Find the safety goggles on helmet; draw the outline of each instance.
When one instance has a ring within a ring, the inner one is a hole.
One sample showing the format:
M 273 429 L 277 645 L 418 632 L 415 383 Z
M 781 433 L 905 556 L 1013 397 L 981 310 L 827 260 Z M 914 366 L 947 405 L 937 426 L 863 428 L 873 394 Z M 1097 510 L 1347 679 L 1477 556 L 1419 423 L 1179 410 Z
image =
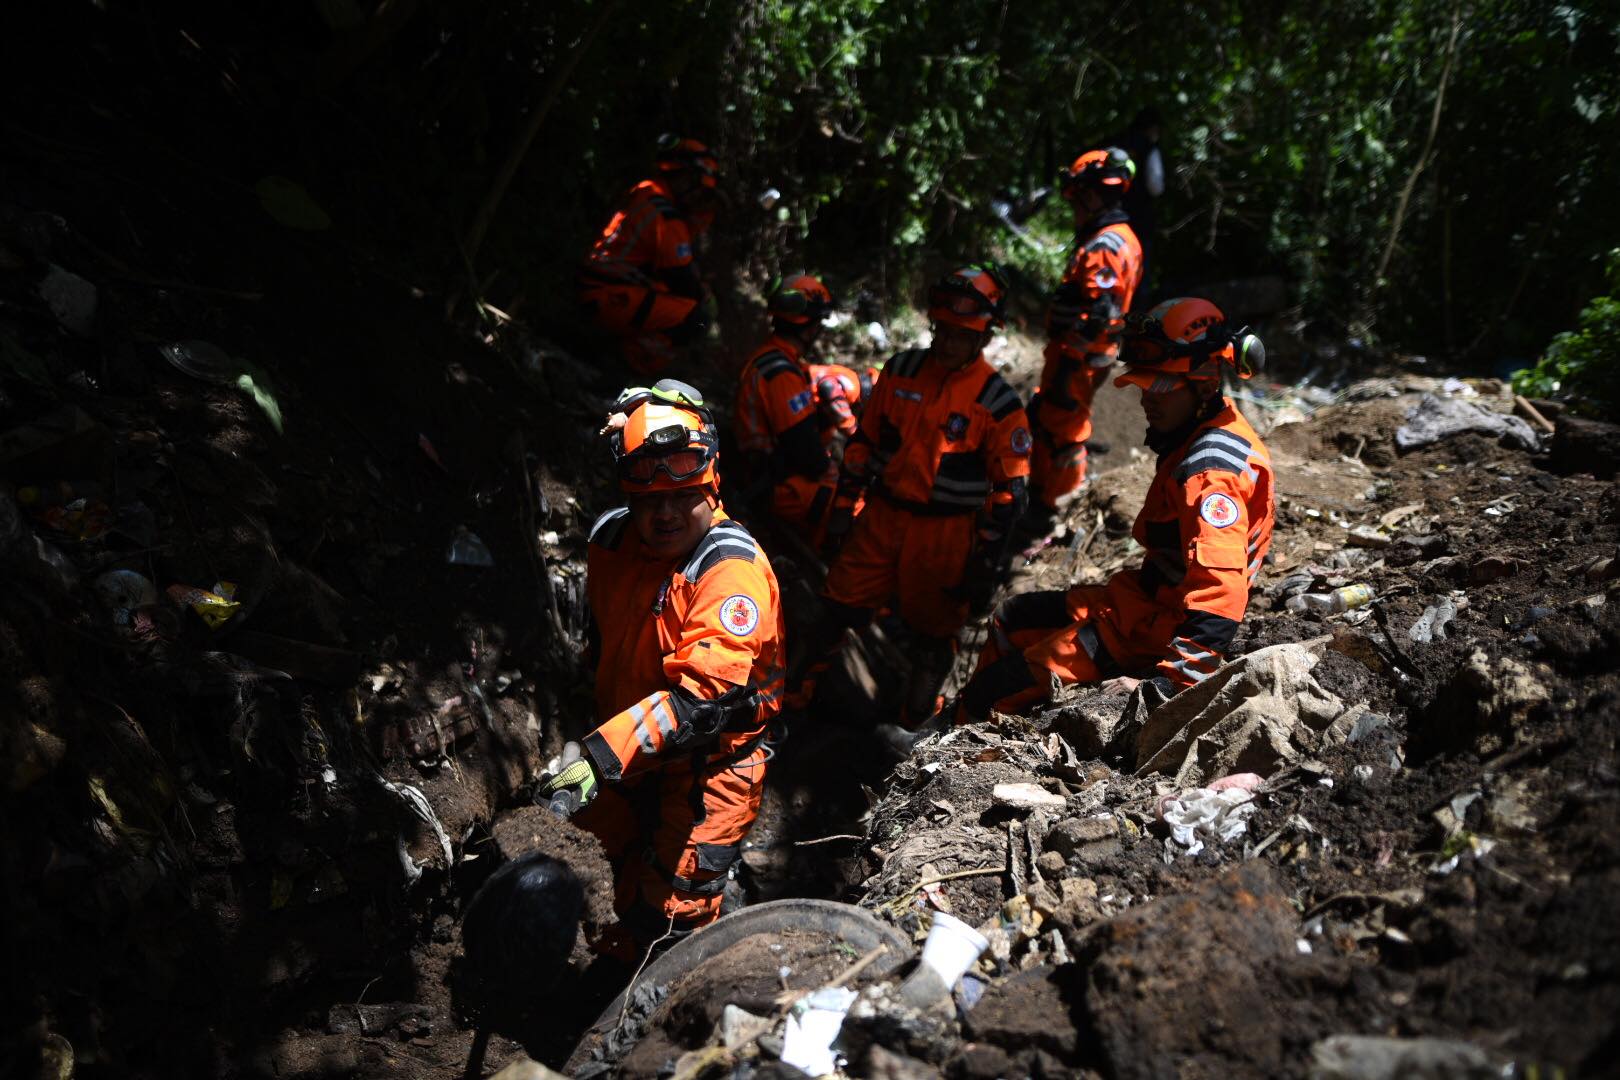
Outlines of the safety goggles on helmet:
M 689 447 L 661 453 L 653 448 L 646 448 L 627 455 L 619 460 L 619 473 L 622 480 L 639 485 L 651 485 L 656 479 L 659 472 L 678 485 L 702 474 L 714 457 L 713 449 L 701 447 L 695 448 Z M 684 440 L 684 428 L 665 428 L 654 435 L 669 432 Z
M 976 265 L 958 269 L 935 283 L 929 291 L 928 312 L 931 320 L 980 331 L 1003 323 L 1005 312 L 1006 283 L 997 269 L 987 265 Z
M 622 488 L 626 490 L 668 490 L 681 487 L 709 485 L 717 481 L 718 440 L 712 416 L 700 393 L 687 384 L 666 378 L 651 388 L 638 387 L 625 390 L 620 396 L 606 430 L 612 432 L 612 449 Z

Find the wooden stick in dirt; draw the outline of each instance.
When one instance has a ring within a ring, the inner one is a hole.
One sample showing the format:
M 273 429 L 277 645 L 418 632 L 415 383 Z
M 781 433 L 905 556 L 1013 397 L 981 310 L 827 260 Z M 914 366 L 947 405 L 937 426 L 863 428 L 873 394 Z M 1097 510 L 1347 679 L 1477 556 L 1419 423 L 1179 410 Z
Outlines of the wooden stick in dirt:
M 1531 402 L 1526 398 L 1520 395 L 1514 395 L 1515 413 L 1528 420 L 1549 434 L 1555 431 L 1555 425 Z

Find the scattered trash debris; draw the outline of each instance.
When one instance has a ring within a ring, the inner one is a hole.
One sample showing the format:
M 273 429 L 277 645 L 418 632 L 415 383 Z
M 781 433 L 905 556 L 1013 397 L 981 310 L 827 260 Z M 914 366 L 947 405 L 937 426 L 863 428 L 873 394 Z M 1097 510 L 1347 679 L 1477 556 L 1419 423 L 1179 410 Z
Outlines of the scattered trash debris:
M 156 604 L 158 597 L 157 590 L 151 581 L 136 571 L 124 569 L 117 569 L 101 574 L 92 584 L 98 597 L 108 610 L 113 626 L 128 627 L 133 625 L 136 610 Z
M 782 1062 L 800 1069 L 812 1076 L 819 1077 L 834 1072 L 839 1066 L 831 1045 L 837 1037 L 846 1015 L 857 997 L 857 992 L 846 987 L 825 987 L 797 1001 L 790 1009 L 783 1034 Z
M 1311 611 L 1322 613 L 1340 613 L 1366 606 L 1376 597 L 1373 591 L 1366 583 L 1338 588 L 1331 593 L 1319 594 L 1304 593 L 1290 597 L 1286 605 L 1287 610 L 1296 613 Z
M 195 378 L 218 385 L 235 387 L 250 396 L 278 434 L 284 433 L 283 415 L 277 398 L 271 390 L 266 376 L 246 360 L 235 357 L 209 342 L 197 340 L 186 340 L 159 346 L 159 353 L 176 369 Z
M 1263 648 L 1227 664 L 1199 684 L 1182 691 L 1151 712 L 1127 721 L 1138 726 L 1135 738 L 1137 773 L 1170 773 L 1178 787 L 1200 787 L 1205 780 L 1239 771 L 1266 773 L 1279 764 L 1316 751 L 1327 742 L 1342 741 L 1354 722 L 1352 710 L 1339 698 L 1322 687 L 1311 674 L 1319 658 L 1303 645 L 1290 643 Z
M 181 584 L 169 585 L 165 591 L 174 602 L 195 612 L 211 630 L 217 630 L 233 617 L 242 605 L 235 599 L 237 584 L 229 581 L 215 582 L 212 591 Z
M 496 565 L 493 555 L 479 536 L 463 526 L 459 526 L 454 534 L 447 548 L 445 559 L 448 564 L 484 567 L 492 567 Z
M 1249 817 L 1256 811 L 1253 792 L 1242 786 L 1231 786 L 1221 790 L 1202 788 L 1167 797 L 1160 806 L 1160 819 L 1170 826 L 1171 834 L 1165 842 L 1164 860 L 1171 863 L 1178 856 L 1196 856 L 1209 844 L 1225 843 L 1246 834 Z
M 1005 783 L 995 785 L 992 791 L 992 799 L 998 805 L 1020 810 L 1053 809 L 1061 810 L 1066 804 L 1066 799 L 1033 783 Z
M 1448 598 L 1426 607 L 1422 615 L 1408 629 L 1408 637 L 1415 642 L 1426 644 L 1445 640 L 1447 636 L 1447 628 L 1457 614 L 1456 605 Z
M 1407 415 L 1405 424 L 1395 431 L 1395 444 L 1402 453 L 1421 448 L 1466 432 L 1477 432 L 1501 438 L 1509 445 L 1532 452 L 1540 449 L 1540 437 L 1528 422 L 1516 416 L 1492 412 L 1460 399 L 1444 399 L 1426 393 Z

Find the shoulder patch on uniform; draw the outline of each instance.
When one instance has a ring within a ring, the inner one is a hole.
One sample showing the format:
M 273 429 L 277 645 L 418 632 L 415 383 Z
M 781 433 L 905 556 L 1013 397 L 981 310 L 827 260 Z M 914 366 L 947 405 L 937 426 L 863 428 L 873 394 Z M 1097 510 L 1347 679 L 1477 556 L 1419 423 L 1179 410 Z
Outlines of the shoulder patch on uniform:
M 1085 246 L 1087 252 L 1105 251 L 1116 253 L 1122 252 L 1126 245 L 1124 239 L 1115 233 L 1106 231 L 1097 234 L 1090 239 Z
M 757 371 L 768 380 L 780 375 L 793 372 L 797 367 L 792 360 L 779 350 L 773 350 L 759 356 L 754 362 Z
M 1010 445 L 1013 452 L 1018 455 L 1026 455 L 1031 452 L 1033 444 L 1032 436 L 1027 427 L 1021 426 L 1015 428 L 1010 437 Z
M 688 581 L 696 581 L 713 566 L 727 559 L 743 559 L 752 563 L 758 556 L 757 547 L 753 538 L 746 528 L 731 519 L 714 525 L 697 546 L 682 572 L 682 576 Z
M 588 542 L 612 549 L 616 549 L 622 537 L 625 525 L 630 517 L 628 507 L 620 507 L 605 512 L 599 516 L 593 524 L 588 535 Z
M 1015 410 L 1022 407 L 1022 403 L 1016 391 L 997 373 L 992 372 L 986 381 L 977 399 L 978 404 L 987 409 L 998 423 Z
M 1205 496 L 1201 503 L 1199 512 L 1202 519 L 1216 528 L 1226 528 L 1239 520 L 1239 510 L 1235 500 L 1225 493 L 1215 492 Z
M 905 351 L 897 354 L 888 361 L 883 370 L 884 376 L 892 376 L 905 378 L 914 376 L 920 368 L 922 362 L 926 354 L 926 350 L 915 349 Z
M 1254 472 L 1247 462 L 1253 446 L 1243 437 L 1222 429 L 1208 429 L 1195 436 L 1175 474 L 1177 479 L 1183 481 L 1200 472 L 1219 471 L 1248 476 Z
M 727 597 L 720 605 L 719 612 L 721 624 L 728 632 L 737 637 L 747 637 L 757 628 L 760 618 L 759 606 L 755 600 L 745 594 L 737 593 Z

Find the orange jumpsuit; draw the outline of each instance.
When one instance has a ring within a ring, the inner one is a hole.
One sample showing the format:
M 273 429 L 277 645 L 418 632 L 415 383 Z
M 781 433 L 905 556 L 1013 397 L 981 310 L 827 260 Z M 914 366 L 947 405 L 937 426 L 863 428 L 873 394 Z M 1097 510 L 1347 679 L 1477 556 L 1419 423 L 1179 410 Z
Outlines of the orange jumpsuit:
M 627 364 L 641 374 L 660 372 L 674 357 L 681 330 L 702 300 L 703 290 L 693 256 L 694 243 L 708 219 L 683 215 L 669 188 L 660 180 L 651 179 L 635 184 L 598 237 L 577 276 L 578 297 L 600 329 L 620 339 Z
M 619 508 L 600 517 L 590 533 L 587 586 L 594 630 L 598 724 L 582 745 L 603 781 L 600 792 L 573 820 L 598 836 L 618 872 L 616 902 L 623 928 L 644 944 L 669 929 L 690 930 L 717 919 L 727 873 L 759 811 L 767 757 L 763 744 L 768 722 L 779 711 L 784 659 L 778 583 L 766 557 L 746 529 L 717 510 L 714 525 L 689 556 L 677 561 L 650 557 L 630 521 L 628 508 Z
M 772 483 L 771 511 L 781 521 L 818 533 L 837 489 L 838 467 L 826 448 L 835 435 L 853 436 L 857 421 L 841 380 L 833 372 L 849 370 L 835 365 L 807 365 L 794 342 L 778 333 L 752 354 L 742 372 L 734 411 L 738 444 L 756 475 L 750 479 Z
M 829 573 L 823 593 L 845 625 L 858 625 L 894 596 L 899 616 L 919 634 L 939 638 L 953 636 L 967 618 L 967 602 L 958 595 L 966 564 L 975 547 L 980 517 L 1023 502 L 1031 444 L 1026 414 L 1016 393 L 981 355 L 954 373 L 933 361 L 925 350 L 910 350 L 891 357 L 864 408 L 858 430 L 845 449 L 838 500 L 847 506 L 869 487 L 871 496 Z
M 1058 499 L 1080 488 L 1086 473 L 1086 440 L 1091 436 L 1091 405 L 1100 376 L 1117 358 L 1120 330 L 1141 276 L 1142 248 L 1123 211 L 1111 210 L 1095 219 L 1096 230 L 1079 244 L 1060 285 L 1053 296 L 1047 317 L 1048 342 L 1040 384 L 1029 406 L 1036 440 L 1030 474 L 1036 500 L 1054 510 Z
M 1220 398 L 1189 431 L 1149 442 L 1160 454 L 1156 473 L 1131 534 L 1147 551 L 1140 569 L 1117 572 L 1106 584 L 1011 596 L 996 613 L 992 636 L 962 700 L 965 718 L 983 717 L 992 705 L 1000 712 L 1015 712 L 1048 696 L 1051 674 L 1064 683 L 1091 683 L 1122 674 L 1165 675 L 1178 690 L 1201 681 L 1220 666 L 1243 617 L 1249 594 L 1270 544 L 1274 522 L 1274 483 L 1268 455 L 1254 430 L 1227 398 Z

